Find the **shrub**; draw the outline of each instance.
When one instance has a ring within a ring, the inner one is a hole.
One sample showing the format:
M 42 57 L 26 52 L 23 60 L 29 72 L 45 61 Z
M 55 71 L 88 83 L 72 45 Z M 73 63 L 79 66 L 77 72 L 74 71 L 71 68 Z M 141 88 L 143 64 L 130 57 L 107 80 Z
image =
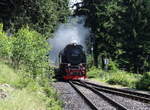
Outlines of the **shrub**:
M 91 67 L 87 73 L 88 77 L 91 78 L 102 78 L 103 77 L 104 78 L 106 73 L 101 69 L 97 68 L 94 66 L 92 68 Z
M 45 72 L 48 68 L 48 57 L 46 56 L 48 53 L 49 47 L 47 42 L 46 41 L 43 36 L 35 31 L 31 30 L 28 28 L 22 28 L 15 34 L 15 38 L 16 38 L 14 42 L 13 43 L 13 52 L 12 50 L 13 55 L 13 59 L 14 65 L 18 67 L 23 64 L 24 65 L 26 66 L 27 70 L 27 71 L 32 73 L 33 77 L 36 77 L 37 74 L 41 74 Z
M 93 63 L 93 59 L 91 55 L 88 55 L 87 58 L 87 66 L 88 70 L 90 68 L 92 68 L 94 61 Z
M 135 75 L 122 71 L 116 71 L 118 72 L 111 73 L 111 75 L 109 79 L 106 81 L 110 84 L 116 84 L 125 86 L 132 87 L 134 88 L 135 86 L 135 84 L 137 80 L 134 76 Z
M 148 72 L 144 74 L 138 82 L 137 80 L 136 87 L 139 89 L 150 90 L 150 72 Z
M 116 71 L 118 70 L 118 66 L 116 62 L 111 60 L 110 58 L 110 61 L 108 65 L 109 70 Z
M 13 41 L 12 37 L 8 37 L 4 31 L 3 33 L 3 26 L 4 25 L 0 24 L 0 57 L 9 58 L 10 58 L 12 50 L 12 39 Z

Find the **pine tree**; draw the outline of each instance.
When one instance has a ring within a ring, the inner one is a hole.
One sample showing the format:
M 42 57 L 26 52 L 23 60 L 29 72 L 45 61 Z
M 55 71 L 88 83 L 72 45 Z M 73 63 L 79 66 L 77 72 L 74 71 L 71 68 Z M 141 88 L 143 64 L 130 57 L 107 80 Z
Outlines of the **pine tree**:
M 90 27 L 95 36 L 94 50 L 94 54 L 95 64 L 97 67 L 98 63 L 98 58 L 100 55 L 103 59 L 105 57 L 109 58 L 118 63 L 120 68 L 125 68 L 126 70 L 138 73 L 141 73 L 145 71 L 149 71 L 150 67 L 150 56 L 149 52 L 150 42 L 150 31 L 149 24 L 150 12 L 149 8 L 150 4 L 147 0 L 107 0 L 103 1 L 93 0 L 83 0 L 83 5 L 76 10 L 76 14 L 79 15 L 85 15 L 87 16 L 86 25 Z

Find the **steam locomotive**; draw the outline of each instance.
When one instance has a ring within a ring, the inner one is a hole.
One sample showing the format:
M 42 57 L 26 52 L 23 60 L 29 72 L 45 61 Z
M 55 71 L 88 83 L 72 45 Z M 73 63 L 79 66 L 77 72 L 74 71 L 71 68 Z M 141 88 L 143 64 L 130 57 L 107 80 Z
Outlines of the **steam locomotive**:
M 70 80 L 85 79 L 86 77 L 86 57 L 85 52 L 83 46 L 80 45 L 75 43 L 74 43 L 67 45 L 61 52 L 60 50 L 59 57 L 59 67 L 55 72 L 56 77 L 57 79 Z

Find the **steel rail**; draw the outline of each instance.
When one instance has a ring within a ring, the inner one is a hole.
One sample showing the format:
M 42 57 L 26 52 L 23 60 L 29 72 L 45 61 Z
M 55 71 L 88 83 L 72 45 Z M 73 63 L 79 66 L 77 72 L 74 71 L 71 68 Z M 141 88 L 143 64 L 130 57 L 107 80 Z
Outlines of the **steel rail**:
M 103 91 L 108 93 L 112 93 L 118 95 L 119 95 L 133 99 L 138 100 L 142 102 L 150 104 L 150 95 L 149 94 L 145 94 L 132 91 L 120 89 L 109 87 L 105 86 L 92 83 L 85 81 L 81 81 L 79 82 L 83 82 L 89 85 L 90 85 L 96 89 L 100 91 Z
M 103 88 L 110 89 L 117 91 L 124 92 L 132 94 L 137 95 L 144 97 L 150 98 L 150 94 L 146 94 L 133 91 L 129 90 L 125 90 L 111 87 L 106 86 L 93 83 L 85 81 L 84 80 L 85 83 L 95 86 Z M 80 81 L 81 81 L 81 80 L 80 79 Z
M 75 86 L 73 82 L 69 81 L 69 83 L 78 93 L 86 102 L 88 105 L 88 107 L 89 105 L 91 109 L 94 110 L 98 110 L 98 109 L 86 96 Z
M 113 106 L 119 110 L 126 110 L 128 109 L 119 103 L 111 99 L 107 96 L 105 95 L 101 92 L 89 86 L 83 82 L 74 82 L 72 83 L 76 84 L 80 86 L 84 86 L 83 87 L 87 88 L 92 91 L 96 94 L 101 97 Z

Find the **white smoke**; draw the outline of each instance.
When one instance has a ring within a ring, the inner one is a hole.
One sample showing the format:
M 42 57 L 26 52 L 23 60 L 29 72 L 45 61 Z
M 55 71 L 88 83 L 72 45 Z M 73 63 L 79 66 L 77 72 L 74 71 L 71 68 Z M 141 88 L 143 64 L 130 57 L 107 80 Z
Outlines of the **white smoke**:
M 63 24 L 60 25 L 54 34 L 54 38 L 53 39 L 49 39 L 49 43 L 52 47 L 52 51 L 50 52 L 51 62 L 52 60 L 54 64 L 55 63 L 58 62 L 58 58 L 59 52 L 63 49 L 64 49 L 65 46 L 71 43 L 76 43 L 82 45 L 85 49 L 86 47 L 86 40 L 88 36 L 89 38 L 90 30 L 91 29 L 84 27 L 85 19 L 85 17 L 81 16 L 83 17 L 70 17 L 67 23 Z
M 81 2 L 83 1 L 81 0 L 69 0 L 69 8 L 72 12 L 77 8 L 72 6 L 74 6 L 74 4 Z

